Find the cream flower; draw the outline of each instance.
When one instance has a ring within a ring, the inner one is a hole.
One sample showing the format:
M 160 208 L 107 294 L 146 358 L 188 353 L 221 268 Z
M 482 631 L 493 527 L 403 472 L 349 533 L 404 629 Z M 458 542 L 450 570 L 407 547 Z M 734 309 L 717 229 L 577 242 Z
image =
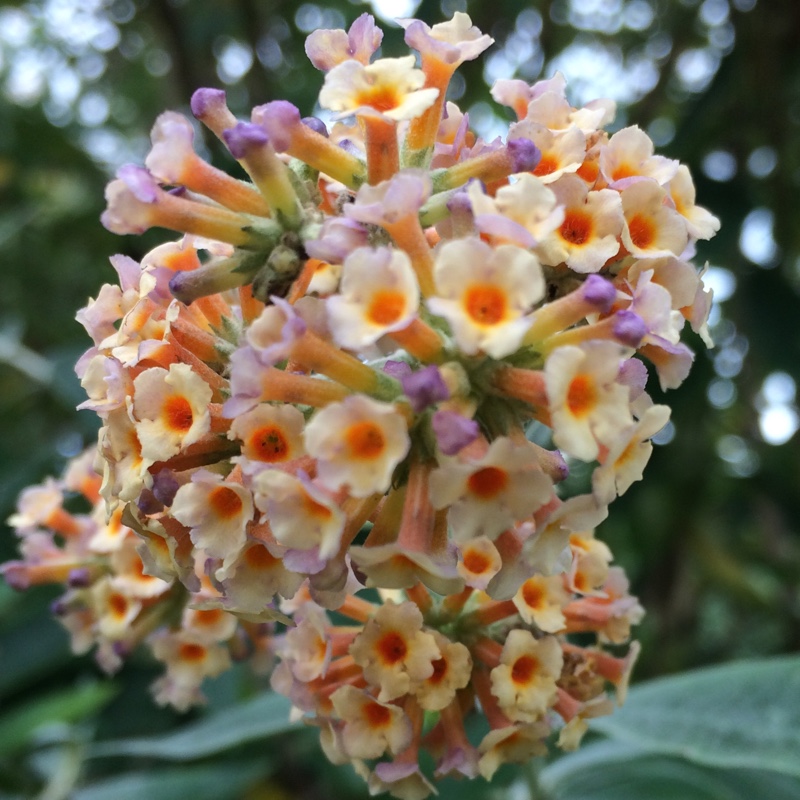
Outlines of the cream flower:
M 371 685 L 380 687 L 379 702 L 386 702 L 402 696 L 413 690 L 434 672 L 433 662 L 440 658 L 441 654 L 433 635 L 422 630 L 423 619 L 418 607 L 409 601 L 398 605 L 390 600 L 380 606 L 351 645 L 350 652 L 358 665 L 362 667 L 364 676 Z
M 356 350 L 372 344 L 385 334 L 407 327 L 416 315 L 419 303 L 419 287 L 409 258 L 403 250 L 385 248 L 359 248 L 349 255 L 344 262 L 339 294 L 330 297 L 326 302 L 330 327 L 334 338 L 341 346 Z
M 656 258 L 668 256 L 680 256 L 688 243 L 688 235 L 686 221 L 678 212 L 664 203 L 668 193 L 652 179 L 636 181 L 621 192 L 621 198 L 626 224 L 622 232 L 622 241 L 629 253 L 640 258 Z
M 437 253 L 434 274 L 438 296 L 426 300 L 430 311 L 448 320 L 459 347 L 471 356 L 482 350 L 494 358 L 503 358 L 517 350 L 530 323 L 525 315 L 544 294 L 544 281 L 538 261 L 531 253 L 513 245 L 503 245 L 493 248 L 478 239 L 460 239 L 447 242 L 440 247 Z
M 253 478 L 253 489 L 256 506 L 266 513 L 272 532 L 278 542 L 288 547 L 302 549 L 319 548 L 319 558 L 328 559 L 338 551 L 346 516 L 335 502 L 307 479 L 296 477 L 277 469 L 266 469 Z
M 411 119 L 420 115 L 435 102 L 439 90 L 423 88 L 425 81 L 424 73 L 415 67 L 414 55 L 404 57 L 380 59 L 367 66 L 356 60 L 343 61 L 328 72 L 319 95 L 319 102 L 322 107 L 338 113 L 341 117 L 353 114 L 382 116 L 395 121 Z
M 331 640 L 327 631 L 329 624 L 327 616 L 321 608 L 312 603 L 305 603 L 295 613 L 296 626 L 288 630 L 283 641 L 277 649 L 282 659 L 289 667 L 295 679 L 306 683 L 325 675 L 331 658 Z
M 132 410 L 137 434 L 141 445 L 141 454 L 144 459 L 166 460 L 199 439 L 210 430 L 210 417 L 208 407 L 213 393 L 209 385 L 186 364 L 171 364 L 169 370 L 159 367 L 153 367 L 140 373 L 134 381 L 133 406 Z
M 410 744 L 412 737 L 411 722 L 399 706 L 377 701 L 367 693 L 352 686 L 342 686 L 331 695 L 331 701 L 337 714 L 344 722 L 341 732 L 341 742 L 346 753 L 352 758 L 372 759 L 381 757 L 387 750 L 396 756 Z
M 531 140 L 541 151 L 541 158 L 532 173 L 543 182 L 549 184 L 559 179 L 563 174 L 576 172 L 583 162 L 586 154 L 586 136 L 578 127 L 572 126 L 563 131 L 554 132 L 545 126 L 528 120 L 524 120 L 511 126 L 508 139 L 520 137 Z
M 285 598 L 293 598 L 305 576 L 298 573 L 291 572 L 285 567 L 281 558 L 273 554 L 272 550 L 281 551 L 279 546 L 273 544 L 269 547 L 259 540 L 249 540 L 234 560 L 228 560 L 216 573 L 216 577 L 221 583 L 226 600 L 226 604 L 237 611 L 261 615 L 266 619 L 283 617 L 278 612 L 273 613 L 268 607 L 276 593 Z
M 466 687 L 470 680 L 472 667 L 472 659 L 466 646 L 459 642 L 452 641 L 438 631 L 431 632 L 440 651 L 440 658 L 433 660 L 433 673 L 415 689 L 415 695 L 422 708 L 431 711 L 440 711 L 452 702 L 458 690 Z
M 247 523 L 252 520 L 254 512 L 252 496 L 249 490 L 239 484 L 225 481 L 221 475 L 201 469 L 194 473 L 191 481 L 178 489 L 171 507 L 171 513 L 174 518 L 191 529 L 191 538 L 196 547 L 202 548 L 209 556 L 230 561 L 236 558 L 245 544 Z
M 477 182 L 470 183 L 467 190 L 475 219 L 476 228 L 482 233 L 489 234 L 495 239 L 530 248 L 545 240 L 560 226 L 564 218 L 564 211 L 558 204 L 555 194 L 539 179 L 528 173 L 522 173 L 514 183 L 499 188 L 493 198 L 486 194 Z
M 482 536 L 463 543 L 459 547 L 458 573 L 468 586 L 485 591 L 490 582 L 502 567 L 502 559 L 496 547 L 488 537 Z
M 242 444 L 242 453 L 247 459 L 257 462 L 272 464 L 285 462 L 301 456 L 305 451 L 302 437 L 305 421 L 302 413 L 293 406 L 261 404 L 253 409 L 234 418 L 228 433 L 228 438 L 241 440 Z
M 476 462 L 446 464 L 432 473 L 430 479 L 430 498 L 435 509 L 449 508 L 448 520 L 456 541 L 464 542 L 479 536 L 486 536 L 493 539 L 516 522 L 525 519 L 550 499 L 552 492 L 552 482 L 540 469 L 535 447 L 528 443 L 516 444 L 506 437 L 500 437 L 493 442 L 484 456 Z
M 599 271 L 619 250 L 618 239 L 625 223 L 619 193 L 608 189 L 589 191 L 585 182 L 577 176 L 566 175 L 551 186 L 560 206 L 564 207 L 564 218 L 558 230 L 541 242 L 536 251 L 543 264 L 554 266 L 563 263 L 578 273 L 590 273 Z
M 636 126 L 630 126 L 619 131 L 611 136 L 607 144 L 601 148 L 599 159 L 600 170 L 607 182 L 612 185 L 629 177 L 640 176 L 650 178 L 663 185 L 670 181 L 675 175 L 678 169 L 678 161 L 653 155 L 654 145 L 648 136 Z
M 667 187 L 670 197 L 678 213 L 685 218 L 690 237 L 706 240 L 711 238 L 719 231 L 721 221 L 705 209 L 695 204 L 696 193 L 691 174 L 687 166 L 680 165 L 675 175 L 670 181 Z
M 650 457 L 653 448 L 651 438 L 666 425 L 670 415 L 670 407 L 663 405 L 654 405 L 647 409 L 637 423 L 621 433 L 616 442 L 609 447 L 609 451 L 602 464 L 594 472 L 592 476 L 593 493 L 601 503 L 609 503 L 618 495 L 624 494 L 631 485 L 642 478 L 644 469 Z
M 555 702 L 557 694 L 556 680 L 560 677 L 563 660 L 562 649 L 556 636 L 547 636 L 537 641 L 529 631 L 514 628 L 509 634 L 503 647 L 500 664 L 491 671 L 492 694 L 496 697 L 501 709 L 514 722 L 534 722 L 542 718 L 550 706 Z
M 190 706 L 202 701 L 203 697 L 200 691 L 200 685 L 205 678 L 215 676 L 230 668 L 231 662 L 227 648 L 204 640 L 195 633 L 180 631 L 174 632 L 163 629 L 151 638 L 152 651 L 155 657 L 167 665 L 167 674 L 153 684 L 152 690 L 157 703 L 164 705 L 169 704 L 180 710 L 187 710 Z
M 382 403 L 361 395 L 354 395 L 339 403 L 333 403 L 320 410 L 312 417 L 305 430 L 305 441 L 308 452 L 318 460 L 318 479 L 326 487 L 336 490 L 346 484 L 354 497 L 365 497 L 376 492 L 385 492 L 389 487 L 394 469 L 406 455 L 410 446 L 406 422 L 391 404 Z
M 564 629 L 565 625 L 565 619 L 562 610 L 570 598 L 563 586 L 563 578 L 559 575 L 546 577 L 541 575 L 534 575 L 523 583 L 513 600 L 523 620 L 528 624 L 534 623 L 540 630 L 549 633 L 555 633 Z
M 400 20 L 400 24 L 406 28 L 405 42 L 420 52 L 422 56 L 435 58 L 445 63 L 457 65 L 467 60 L 473 60 L 495 42 L 491 37 L 481 32 L 472 22 L 470 17 L 465 13 L 457 11 L 449 21 L 436 24 L 430 27 L 420 20 Z
M 619 433 L 633 421 L 629 408 L 629 389 L 616 382 L 622 360 L 629 351 L 614 342 L 596 340 L 584 343 L 581 347 L 568 346 L 556 348 L 549 356 L 545 365 L 545 378 L 556 445 L 569 454 L 586 461 L 597 459 L 600 444 L 611 444 Z

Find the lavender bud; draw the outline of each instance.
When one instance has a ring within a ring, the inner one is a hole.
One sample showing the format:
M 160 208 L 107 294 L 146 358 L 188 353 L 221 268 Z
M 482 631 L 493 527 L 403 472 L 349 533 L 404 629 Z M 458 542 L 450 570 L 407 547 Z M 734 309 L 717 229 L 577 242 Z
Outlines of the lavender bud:
M 590 274 L 583 284 L 582 289 L 584 300 L 592 305 L 597 306 L 601 313 L 607 313 L 610 309 L 616 297 L 617 291 L 613 284 L 605 278 L 595 274 Z
M 507 151 L 513 163 L 511 173 L 529 172 L 534 170 L 541 160 L 541 152 L 534 142 L 526 138 L 516 138 L 508 141 L 507 146 Z
M 617 340 L 624 344 L 635 348 L 639 346 L 642 340 L 648 331 L 647 325 L 639 315 L 629 310 L 621 310 L 615 314 L 613 328 L 614 334 Z

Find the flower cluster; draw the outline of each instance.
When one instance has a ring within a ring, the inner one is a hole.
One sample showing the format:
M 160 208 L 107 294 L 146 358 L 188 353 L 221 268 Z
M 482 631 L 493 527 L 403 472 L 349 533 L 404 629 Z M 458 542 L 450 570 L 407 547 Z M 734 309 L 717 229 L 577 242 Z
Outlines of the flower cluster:
M 686 321 L 705 341 L 710 295 L 690 261 L 696 241 L 714 235 L 719 221 L 697 205 L 687 167 L 653 153 L 652 141 L 636 126 L 606 133 L 615 113 L 611 100 L 571 107 L 561 74 L 535 84 L 498 80 L 491 96 L 517 114 L 505 140 L 483 141 L 470 130 L 468 116 L 444 97 L 453 71 L 493 42 L 459 13 L 442 25 L 405 20 L 406 42 L 420 57 L 374 58 L 383 34 L 366 13 L 349 30 L 317 31 L 307 39 L 306 54 L 325 75 L 318 102 L 335 120 L 329 126 L 281 100 L 256 107 L 249 122 L 235 119 L 219 90 L 197 90 L 191 111 L 223 143 L 251 180 L 238 180 L 204 162 L 193 150 L 194 123 L 174 112 L 158 117 L 145 167 L 125 166 L 108 188 L 103 224 L 121 234 L 159 226 L 186 234 L 136 261 L 117 255 L 118 285 L 106 285 L 78 316 L 94 342 L 77 367 L 91 409 L 103 419 L 96 455 L 79 458 L 61 479 L 27 490 L 12 521 L 22 540 L 23 558 L 2 568 L 12 586 L 64 581 L 69 588 L 55 608 L 80 650 L 97 643 L 100 664 L 111 671 L 141 641 L 167 666 L 155 696 L 182 709 L 201 699 L 201 680 L 224 670 L 232 658 L 279 659 L 271 681 L 321 733 L 323 747 L 334 763 L 352 762 L 374 791 L 421 799 L 436 790 L 418 766 L 421 747 L 436 756 L 436 775 L 491 776 L 500 765 L 545 752 L 545 740 L 557 729 L 560 747 L 576 747 L 590 717 L 610 712 L 609 686 L 621 703 L 638 647 L 616 656 L 642 612 L 608 549 L 592 533 L 613 500 L 639 479 L 670 410 L 646 393 L 650 363 L 663 389 L 678 387 L 688 373 L 694 354 L 679 338 Z M 562 487 L 575 460 L 592 465 L 591 492 L 570 496 Z M 94 511 L 73 515 L 64 509 L 65 493 L 82 493 Z M 467 737 L 465 719 L 481 718 L 480 740 Z

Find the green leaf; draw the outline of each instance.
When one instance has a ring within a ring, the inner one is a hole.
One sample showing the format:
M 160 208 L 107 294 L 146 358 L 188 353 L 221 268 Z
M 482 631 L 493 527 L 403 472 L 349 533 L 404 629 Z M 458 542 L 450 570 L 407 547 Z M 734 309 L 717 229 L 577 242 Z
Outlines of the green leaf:
M 769 771 L 739 769 L 719 770 L 701 766 L 676 758 L 644 752 L 639 748 L 624 742 L 609 741 L 590 744 L 575 753 L 565 756 L 543 770 L 538 778 L 540 786 L 550 800 L 694 800 L 752 800 L 757 797 L 772 800 L 796 800 L 800 793 L 800 780 L 786 775 Z
M 593 729 L 657 753 L 678 755 L 701 764 L 774 770 L 800 777 L 800 658 L 794 656 L 755 661 L 747 661 L 699 670 L 642 684 L 631 690 L 626 705 L 611 716 L 593 721 Z
M 0 756 L 8 756 L 24 748 L 38 729 L 44 725 L 56 722 L 75 722 L 90 716 L 105 706 L 116 692 L 116 687 L 107 681 L 83 686 L 52 694 L 17 708 L 0 720 Z
M 125 739 L 99 743 L 90 750 L 89 757 L 125 756 L 140 756 L 173 761 L 191 761 L 228 750 L 245 743 L 285 733 L 296 728 L 298 723 L 289 722 L 290 700 L 273 692 L 266 692 L 248 701 L 218 713 L 209 715 L 195 723 L 183 727 L 176 732 L 158 737 Z
M 71 800 L 142 800 L 187 800 L 239 800 L 247 789 L 266 774 L 268 768 L 265 763 L 228 763 L 220 764 L 132 772 L 96 782 L 70 794 Z

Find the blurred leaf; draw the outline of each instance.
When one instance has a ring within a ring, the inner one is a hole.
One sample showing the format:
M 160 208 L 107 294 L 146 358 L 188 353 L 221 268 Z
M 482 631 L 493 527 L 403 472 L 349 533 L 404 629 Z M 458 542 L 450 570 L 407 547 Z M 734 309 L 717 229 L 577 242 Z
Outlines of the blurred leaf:
M 34 617 L 25 619 L 24 623 L 4 634 L 0 640 L 0 662 L 2 666 L 0 673 L 0 696 L 7 696 L 17 691 L 19 687 L 43 676 L 54 672 L 63 665 L 73 661 L 75 657 L 70 651 L 68 639 L 64 631 L 52 618 L 46 609 Z
M 290 703 L 288 699 L 273 692 L 266 692 L 249 701 L 204 718 L 198 722 L 184 727 L 172 734 L 156 737 L 128 739 L 100 743 L 90 750 L 90 757 L 125 756 L 139 756 L 178 761 L 191 761 L 228 750 L 248 742 L 284 733 L 297 727 L 297 723 L 289 722 Z
M 76 722 L 94 714 L 108 702 L 116 691 L 116 687 L 108 682 L 90 684 L 49 695 L 29 703 L 10 713 L 0 720 L 0 756 L 7 756 L 20 750 L 28 744 L 31 738 L 41 726 L 55 722 Z
M 240 763 L 220 764 L 126 773 L 110 779 L 95 782 L 91 785 L 73 792 L 70 796 L 73 800 L 140 800 L 144 798 L 151 800 L 185 800 L 190 797 L 194 800 L 235 800 L 242 797 L 243 792 L 266 773 L 266 764 Z
M 588 745 L 578 752 L 565 756 L 543 770 L 539 778 L 541 787 L 552 800 L 681 800 L 751 800 L 755 798 L 769 798 L 773 800 L 796 800 L 800 793 L 800 781 L 793 777 L 768 771 L 739 769 L 719 770 L 699 766 L 680 759 L 645 753 L 639 748 L 626 742 L 605 741 Z
M 757 661 L 745 661 L 648 682 L 633 689 L 625 706 L 610 717 L 596 720 L 593 725 L 594 729 L 658 753 L 679 755 L 696 762 L 709 765 L 769 769 L 800 777 L 800 659 L 796 656 Z

